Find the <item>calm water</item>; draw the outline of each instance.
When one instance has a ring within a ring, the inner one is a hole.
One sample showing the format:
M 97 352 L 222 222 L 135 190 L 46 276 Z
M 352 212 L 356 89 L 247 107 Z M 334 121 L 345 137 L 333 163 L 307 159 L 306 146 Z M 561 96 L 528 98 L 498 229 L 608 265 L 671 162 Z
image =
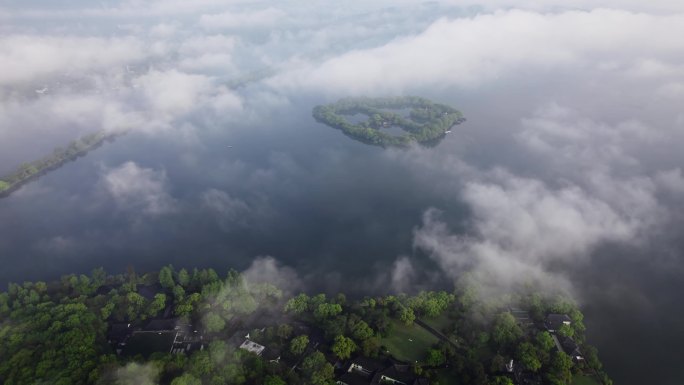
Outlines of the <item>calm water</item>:
M 422 175 L 386 150 L 354 142 L 337 131 L 318 124 L 309 116 L 315 101 L 301 100 L 258 121 L 241 123 L 226 121 L 226 128 L 206 128 L 187 138 L 176 134 L 165 136 L 128 135 L 34 182 L 0 203 L 0 282 L 53 279 L 70 272 L 85 273 L 100 265 L 115 274 L 132 265 L 140 273 L 170 263 L 177 267 L 213 267 L 222 272 L 230 268 L 245 269 L 255 256 L 268 255 L 295 269 L 314 290 L 383 291 L 376 278 L 386 273 L 395 259 L 402 255 L 415 256 L 419 267 L 434 268 L 429 261 L 413 252 L 412 235 L 424 210 L 432 206 L 445 211 L 445 219 L 453 231 L 462 231 L 468 220 L 468 209 L 439 176 Z M 617 250 L 573 271 L 574 279 L 583 292 L 590 340 L 597 344 L 609 372 L 619 384 L 636 383 L 671 384 L 682 375 L 678 359 L 684 356 L 681 302 L 678 297 L 682 284 L 673 271 L 643 270 L 642 255 L 624 258 L 625 250 Z M 475 100 L 463 100 L 463 109 L 469 120 L 429 151 L 442 155 L 450 154 L 484 164 L 490 162 L 493 154 L 506 159 L 506 139 L 492 134 L 491 127 L 502 123 Z M 114 200 L 103 179 L 107 173 L 129 161 L 164 176 L 163 189 L 172 202 L 170 212 L 150 215 Z M 469 147 L 475 135 L 479 147 Z

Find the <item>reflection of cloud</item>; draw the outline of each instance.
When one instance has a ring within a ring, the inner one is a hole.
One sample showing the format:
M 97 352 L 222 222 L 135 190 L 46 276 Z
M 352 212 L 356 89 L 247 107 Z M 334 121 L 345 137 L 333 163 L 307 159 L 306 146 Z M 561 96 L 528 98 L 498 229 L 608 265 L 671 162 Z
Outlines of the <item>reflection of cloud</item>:
M 176 207 L 175 200 L 170 196 L 166 190 L 167 178 L 164 171 L 156 171 L 152 169 L 139 167 L 136 163 L 129 161 L 116 168 L 112 169 L 106 171 L 102 178 L 105 187 L 108 192 L 114 199 L 119 207 L 130 210 L 139 210 L 147 214 L 155 215 L 167 213 L 174 211 Z
M 216 189 L 210 189 L 201 194 L 200 198 L 203 206 L 216 214 L 219 221 L 222 227 L 231 227 L 231 225 L 236 225 L 240 226 L 245 224 L 251 211 L 245 202 L 239 199 L 231 197 L 231 196 L 224 192 Z

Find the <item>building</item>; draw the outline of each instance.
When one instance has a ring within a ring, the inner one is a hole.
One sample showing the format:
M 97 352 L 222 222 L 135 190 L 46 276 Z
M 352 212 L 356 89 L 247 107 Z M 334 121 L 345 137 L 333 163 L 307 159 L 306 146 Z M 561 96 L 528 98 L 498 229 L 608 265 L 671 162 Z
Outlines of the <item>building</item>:
M 389 362 L 384 362 L 364 357 L 360 357 L 355 359 L 350 363 L 348 369 L 335 381 L 339 385 L 374 385 L 385 384 L 408 385 L 428 385 L 429 381 L 425 378 L 421 378 L 415 375 L 410 365 L 400 364 Z
M 583 361 L 584 358 L 576 342 L 572 338 L 566 337 L 562 337 L 561 342 L 560 342 L 564 352 L 570 356 L 576 362 Z
M 248 339 L 247 339 L 240 345 L 240 349 L 243 349 L 255 354 L 259 356 L 261 356 L 266 347 L 255 342 Z
M 555 332 L 559 330 L 562 325 L 571 325 L 571 320 L 569 316 L 565 314 L 549 314 L 546 319 L 545 324 L 546 329 L 550 332 Z

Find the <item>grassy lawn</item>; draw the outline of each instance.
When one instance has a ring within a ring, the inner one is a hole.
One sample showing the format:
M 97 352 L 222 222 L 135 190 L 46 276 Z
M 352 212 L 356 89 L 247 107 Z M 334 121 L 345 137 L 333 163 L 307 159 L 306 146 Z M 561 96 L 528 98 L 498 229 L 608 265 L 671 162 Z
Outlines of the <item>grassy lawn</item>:
M 447 385 L 460 384 L 460 379 L 453 374 L 450 369 L 438 369 L 436 377 L 430 384 L 443 385 Z
M 426 318 L 428 317 L 421 318 L 422 320 L 433 328 L 443 333 L 444 333 L 445 328 L 454 323 L 454 322 L 449 316 L 446 311 L 444 313 L 435 318 Z
M 413 362 L 423 360 L 426 353 L 429 348 L 439 340 L 426 330 L 416 325 L 407 326 L 401 322 L 393 320 L 393 326 L 392 333 L 387 337 L 382 339 L 381 343 L 388 348 L 390 354 L 397 359 L 404 361 Z
M 599 382 L 594 379 L 593 377 L 584 375 L 577 375 L 573 377 L 572 385 L 599 385 Z

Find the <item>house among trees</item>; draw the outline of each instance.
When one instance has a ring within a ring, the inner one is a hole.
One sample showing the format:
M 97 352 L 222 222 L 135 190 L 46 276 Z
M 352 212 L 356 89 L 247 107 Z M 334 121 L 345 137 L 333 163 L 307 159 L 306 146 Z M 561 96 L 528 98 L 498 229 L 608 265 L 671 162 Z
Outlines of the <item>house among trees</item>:
M 255 354 L 260 357 L 266 347 L 248 339 L 247 339 L 240 345 L 240 349 L 243 349 Z
M 570 356 L 576 362 L 583 361 L 584 358 L 576 342 L 572 338 L 568 337 L 562 337 L 561 342 L 562 347 L 564 352 Z
M 559 330 L 563 325 L 571 325 L 571 320 L 569 316 L 565 314 L 549 314 L 546 319 L 545 324 L 546 329 L 550 332 L 555 332 Z
M 364 357 L 360 357 L 353 360 L 344 374 L 341 375 L 336 382 L 339 385 L 371 385 L 382 384 L 415 385 L 428 385 L 429 381 L 425 378 L 421 378 L 415 375 L 410 365 L 388 362 L 384 362 Z

